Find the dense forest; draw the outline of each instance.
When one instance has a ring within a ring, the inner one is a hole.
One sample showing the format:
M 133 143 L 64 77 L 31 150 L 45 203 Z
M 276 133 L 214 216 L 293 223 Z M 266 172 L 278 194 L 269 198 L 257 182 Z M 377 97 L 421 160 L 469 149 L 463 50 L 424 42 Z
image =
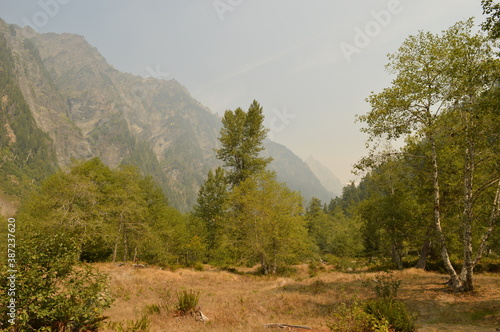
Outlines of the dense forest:
M 0 185 L 9 181 L 23 183 L 22 204 L 15 217 L 17 231 L 15 256 L 16 278 L 16 331 L 64 331 L 97 330 L 104 318 L 101 313 L 113 303 L 107 289 L 107 280 L 89 262 L 131 262 L 169 268 L 184 266 L 202 270 L 204 263 L 224 269 L 241 266 L 259 266 L 262 275 L 277 275 L 291 272 L 295 264 L 308 263 L 311 267 L 326 262 L 346 271 L 358 268 L 360 264 L 376 269 L 403 269 L 407 267 L 440 271 L 449 276 L 453 291 L 471 292 L 475 289 L 474 272 L 499 270 L 500 234 L 497 227 L 500 215 L 500 127 L 499 60 L 495 46 L 500 34 L 500 6 L 490 1 L 483 1 L 483 8 L 489 18 L 478 33 L 472 20 L 459 22 L 440 34 L 421 32 L 406 39 L 397 52 L 390 54 L 387 69 L 393 78 L 390 86 L 367 97 L 371 112 L 357 117 L 368 137 L 368 153 L 354 166 L 362 181 L 344 186 L 342 195 L 328 202 L 315 198 L 306 203 L 299 192 L 291 190 L 268 168 L 271 158 L 263 156 L 263 142 L 267 134 L 261 105 L 255 100 L 246 111 L 240 108 L 225 111 L 219 136 L 220 146 L 214 153 L 222 166 L 209 171 L 199 192 L 196 204 L 190 213 L 182 213 L 171 206 L 165 193 L 152 177 L 143 175 L 136 167 L 124 164 L 112 169 L 99 159 L 76 160 L 67 168 L 57 169 L 49 137 L 36 128 L 25 101 L 12 79 L 13 69 L 10 55 L 2 56 L 0 79 L 2 95 L 0 119 L 0 135 L 1 169 L 18 176 L 6 178 L 0 173 Z M 5 325 L 12 318 L 3 310 L 0 316 Z M 10 300 L 2 294 L 0 302 L 5 309 Z M 9 268 L 3 268 L 2 278 L 10 277 Z M 25 135 L 12 136 L 11 132 L 30 132 Z M 0 233 L 6 239 L 8 231 L 4 226 Z

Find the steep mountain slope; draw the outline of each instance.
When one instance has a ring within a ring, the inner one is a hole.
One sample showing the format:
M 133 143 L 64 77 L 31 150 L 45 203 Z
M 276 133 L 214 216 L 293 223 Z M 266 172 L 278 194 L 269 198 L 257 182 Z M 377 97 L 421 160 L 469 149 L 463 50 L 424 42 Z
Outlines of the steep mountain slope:
M 13 54 L 8 47 L 6 39 L 0 33 L 0 169 L 0 214 L 11 214 L 16 204 L 13 198 L 31 190 L 35 182 L 42 179 L 58 168 L 52 142 L 49 136 L 38 128 L 27 103 L 15 78 L 17 70 Z
M 196 200 L 197 191 L 209 170 L 219 164 L 213 149 L 219 144 L 217 139 L 221 124 L 219 118 L 208 109 L 191 97 L 188 91 L 175 80 L 162 80 L 151 78 L 143 78 L 120 72 L 109 65 L 96 49 L 87 43 L 83 37 L 71 34 L 37 34 L 31 29 L 9 25 L 0 20 L 0 35 L 4 35 L 6 52 L 13 55 L 13 71 L 8 75 L 17 85 L 38 130 L 46 135 L 46 144 L 53 152 L 56 166 L 65 167 L 74 158 L 83 160 L 97 155 L 108 165 L 113 167 L 125 163 L 130 163 L 139 167 L 144 173 L 152 175 L 161 185 L 174 205 L 182 210 L 189 210 Z M 279 170 L 280 175 L 293 188 L 306 192 L 314 192 L 319 182 L 305 182 L 297 186 L 292 185 L 295 179 L 289 179 L 284 174 L 284 170 Z M 285 148 L 270 142 L 278 156 Z M 310 172 L 303 162 L 298 167 L 305 173 Z M 4 141 L 8 135 L 5 128 L 3 133 Z M 273 155 L 278 165 L 280 158 Z
M 321 199 L 323 202 L 327 203 L 336 196 L 324 188 L 321 183 L 304 161 L 287 148 L 284 146 L 266 139 L 264 146 L 266 147 L 265 154 L 274 158 L 273 162 L 270 164 L 269 168 L 277 172 L 278 180 L 282 182 L 286 182 L 289 188 L 293 190 L 300 191 L 307 202 L 311 200 L 314 197 Z
M 324 188 L 325 188 L 336 196 L 341 196 L 342 192 L 343 186 L 342 182 L 325 166 L 311 156 L 305 160 L 306 163 L 314 174 L 320 181 Z

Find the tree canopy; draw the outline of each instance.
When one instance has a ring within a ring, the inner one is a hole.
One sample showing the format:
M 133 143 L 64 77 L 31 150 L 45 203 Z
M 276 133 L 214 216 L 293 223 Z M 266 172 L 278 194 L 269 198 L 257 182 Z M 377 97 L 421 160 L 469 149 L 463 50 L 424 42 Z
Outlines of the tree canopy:
M 426 164 L 430 171 L 428 181 L 432 184 L 433 210 L 433 221 L 444 264 L 456 289 L 469 291 L 474 289 L 472 280 L 473 268 L 477 261 L 473 256 L 473 225 L 486 222 L 477 218 L 479 188 L 488 188 L 489 192 L 499 180 L 498 169 L 486 179 L 478 166 L 485 170 L 498 165 L 497 147 L 489 143 L 498 136 L 498 122 L 492 118 L 492 108 L 481 106 L 498 81 L 498 61 L 486 36 L 473 33 L 473 20 L 458 22 L 440 35 L 423 32 L 407 38 L 396 53 L 389 55 L 390 62 L 387 66 L 388 70 L 396 76 L 391 85 L 379 93 L 372 93 L 367 100 L 373 109 L 366 115 L 358 116 L 359 120 L 367 124 L 363 131 L 369 134 L 371 143 L 378 139 L 393 140 L 405 137 L 408 143 L 418 141 L 428 146 L 430 162 Z M 448 204 L 456 204 L 444 200 L 443 191 L 447 173 L 446 167 L 459 167 L 454 171 L 462 173 L 461 179 L 454 179 L 462 183 L 462 213 L 461 222 L 464 262 L 462 272 L 458 274 L 451 263 L 447 231 L 443 226 L 449 222 L 443 220 L 443 211 L 449 209 Z M 376 153 L 372 150 L 370 156 L 361 162 L 361 167 L 375 165 Z M 484 246 L 480 244 L 475 257 L 482 257 Z M 453 154 L 455 160 L 450 164 L 444 164 L 443 160 L 450 159 Z M 383 164 L 391 154 L 385 154 L 385 158 L 377 158 Z M 482 238 L 487 239 L 489 232 Z M 483 159 L 481 155 L 491 157 Z
M 268 158 L 260 157 L 259 154 L 263 149 L 262 143 L 265 138 L 268 131 L 263 125 L 264 118 L 260 104 L 254 100 L 246 113 L 239 107 L 235 111 L 227 110 L 222 120 L 223 127 L 221 130 L 219 139 L 222 146 L 217 151 L 217 158 L 223 161 L 223 165 L 227 170 L 227 178 L 230 185 L 235 186 L 253 174 L 257 173 L 265 169 L 267 165 L 272 159 Z

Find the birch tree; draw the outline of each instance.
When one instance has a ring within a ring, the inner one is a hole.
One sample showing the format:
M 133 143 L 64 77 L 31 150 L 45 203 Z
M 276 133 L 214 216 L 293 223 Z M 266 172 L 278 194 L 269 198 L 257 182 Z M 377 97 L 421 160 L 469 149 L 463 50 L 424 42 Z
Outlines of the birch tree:
M 372 93 L 367 99 L 372 109 L 367 115 L 359 116 L 359 120 L 368 125 L 362 130 L 370 135 L 369 142 L 375 143 L 378 139 L 393 140 L 415 136 L 429 143 L 432 173 L 433 197 L 433 224 L 436 230 L 442 258 L 446 270 L 450 276 L 452 287 L 456 290 L 470 291 L 474 289 L 472 278 L 474 263 L 472 255 L 472 227 L 474 216 L 472 211 L 473 197 L 473 181 L 475 170 L 474 134 L 480 129 L 474 125 L 475 118 L 483 116 L 477 112 L 478 101 L 496 82 L 494 54 L 486 37 L 480 34 L 472 34 L 473 20 L 463 22 L 458 22 L 440 35 L 424 32 L 408 37 L 396 53 L 389 55 L 390 61 L 386 68 L 395 76 L 390 87 L 379 93 Z M 464 190 L 462 223 L 464 256 L 464 271 L 458 274 L 451 263 L 446 241 L 446 234 L 442 227 L 442 185 L 441 168 L 437 137 L 442 129 L 438 124 L 438 120 L 446 113 L 456 118 L 456 123 L 461 122 L 460 131 L 464 158 L 463 181 Z M 493 217 L 498 218 L 498 212 L 492 212 Z M 498 211 L 498 203 L 492 210 Z M 490 183 L 495 184 L 498 180 L 493 179 Z

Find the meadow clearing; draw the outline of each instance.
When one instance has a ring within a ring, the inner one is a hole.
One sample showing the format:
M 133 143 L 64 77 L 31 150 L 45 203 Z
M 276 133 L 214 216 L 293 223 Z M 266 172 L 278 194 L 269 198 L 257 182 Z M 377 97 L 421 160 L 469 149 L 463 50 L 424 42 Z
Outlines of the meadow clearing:
M 130 264 L 119 266 L 109 263 L 97 263 L 96 267 L 109 275 L 111 291 L 116 300 L 110 309 L 104 313 L 108 318 L 103 331 L 136 331 L 147 325 L 150 331 L 186 332 L 203 331 L 273 331 L 265 324 L 280 323 L 308 327 L 315 331 L 330 331 L 329 326 L 332 322 L 334 313 L 342 304 L 374 297 L 374 292 L 366 285 L 366 281 L 374 278 L 378 272 L 355 271 L 340 272 L 329 266 L 323 266 L 313 272 L 307 265 L 296 266 L 296 271 L 288 276 L 261 276 L 254 274 L 252 269 L 220 270 L 206 265 L 201 272 L 193 269 L 162 270 L 156 267 L 134 268 Z M 500 275 L 491 273 L 477 275 L 477 291 L 469 295 L 450 292 L 445 284 L 447 277 L 441 274 L 413 269 L 392 272 L 393 279 L 402 280 L 397 296 L 417 315 L 418 331 L 497 331 L 500 326 Z M 178 294 L 183 291 L 199 293 L 199 306 L 204 315 L 209 318 L 208 322 L 201 322 L 191 315 L 179 315 L 176 311 Z M 307 331 L 299 328 L 287 328 L 293 331 Z

